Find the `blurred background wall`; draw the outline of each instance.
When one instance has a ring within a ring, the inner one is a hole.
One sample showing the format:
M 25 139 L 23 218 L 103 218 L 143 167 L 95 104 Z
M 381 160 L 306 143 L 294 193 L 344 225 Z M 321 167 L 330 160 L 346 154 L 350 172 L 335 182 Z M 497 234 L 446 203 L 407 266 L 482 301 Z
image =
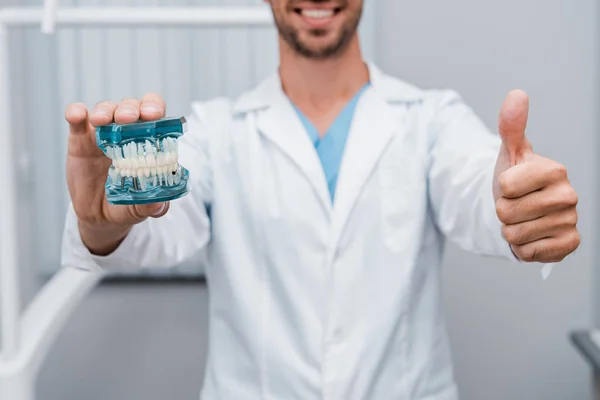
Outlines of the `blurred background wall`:
M 460 388 L 465 400 L 487 399 L 552 400 L 589 399 L 588 368 L 569 343 L 568 334 L 571 329 L 591 326 L 597 303 L 598 281 L 595 271 L 597 239 L 597 200 L 598 68 L 598 2 L 594 0 L 512 0 L 494 1 L 460 0 L 447 1 L 425 0 L 408 2 L 391 0 L 382 3 L 380 40 L 378 46 L 382 66 L 395 74 L 425 87 L 449 87 L 458 91 L 492 129 L 496 131 L 497 116 L 505 96 L 512 88 L 523 88 L 532 98 L 528 133 L 535 151 L 564 163 L 569 170 L 572 183 L 580 195 L 582 245 L 576 254 L 557 267 L 548 281 L 541 281 L 538 266 L 516 265 L 471 256 L 450 246 L 444 268 L 445 301 Z
M 555 269 L 549 280 L 541 281 L 538 266 L 518 266 L 466 254 L 450 245 L 444 269 L 445 305 L 459 384 L 464 400 L 581 400 L 591 398 L 589 368 L 568 342 L 570 330 L 596 324 L 598 278 L 594 271 L 596 231 L 596 144 L 598 96 L 598 12 L 595 0 L 510 0 L 491 2 L 472 0 L 439 1 L 364 0 L 368 8 L 361 27 L 366 54 L 389 73 L 423 87 L 455 88 L 494 131 L 499 107 L 508 91 L 519 86 L 532 96 L 529 132 L 535 151 L 564 163 L 579 194 L 583 244 L 577 253 Z M 68 199 L 64 182 L 64 151 L 67 130 L 62 118 L 66 104 L 80 100 L 91 106 L 98 101 L 139 95 L 154 90 L 166 96 L 170 115 L 186 115 L 190 101 L 222 95 L 235 96 L 272 72 L 277 63 L 276 38 L 274 29 L 242 30 L 61 30 L 55 37 L 43 37 L 37 29 L 15 29 L 12 39 L 16 150 L 22 180 L 19 189 L 22 245 L 24 302 L 29 300 L 58 265 L 63 217 Z M 104 283 L 79 308 L 52 351 L 40 377 L 37 390 L 40 400 L 89 399 L 196 399 L 201 385 L 206 344 L 207 289 L 201 282 Z M 237 5 L 260 4 L 258 0 L 60 0 L 61 5 Z M 166 274 L 173 276 L 196 276 L 202 273 L 201 258 Z M 39 5 L 41 0 L 0 0 L 0 5 Z

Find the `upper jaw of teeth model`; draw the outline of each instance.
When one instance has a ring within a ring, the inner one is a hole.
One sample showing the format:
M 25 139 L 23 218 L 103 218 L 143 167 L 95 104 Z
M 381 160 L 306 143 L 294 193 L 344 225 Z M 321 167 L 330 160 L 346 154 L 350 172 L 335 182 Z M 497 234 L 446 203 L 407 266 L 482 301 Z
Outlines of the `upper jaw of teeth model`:
M 109 170 L 106 185 L 107 200 L 113 204 L 140 204 L 173 200 L 187 194 L 189 172 L 178 163 L 178 138 L 186 132 L 187 124 L 185 118 L 181 118 L 165 118 L 157 121 L 141 122 L 130 124 L 113 124 L 97 128 L 96 137 L 98 145 L 112 161 L 112 165 Z

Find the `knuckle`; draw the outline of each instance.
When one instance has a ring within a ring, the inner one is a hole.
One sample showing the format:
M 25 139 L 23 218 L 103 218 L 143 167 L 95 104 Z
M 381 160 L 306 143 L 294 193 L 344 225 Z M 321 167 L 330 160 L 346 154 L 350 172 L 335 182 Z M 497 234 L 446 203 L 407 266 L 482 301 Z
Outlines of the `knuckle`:
M 522 246 L 518 245 L 511 245 L 511 247 L 512 251 L 517 258 L 522 261 L 526 261 L 525 259 L 525 255 L 523 251 Z
M 576 226 L 578 222 L 578 218 L 579 219 L 577 211 L 574 209 L 567 213 L 565 220 L 565 224 L 568 226 Z
M 498 218 L 502 223 L 506 224 L 508 223 L 510 219 L 510 215 L 509 208 L 505 201 L 503 199 L 499 199 L 496 204 L 496 213 Z
M 536 243 L 536 244 L 525 245 L 520 247 L 518 250 L 517 256 L 524 262 L 544 262 L 550 260 L 550 249 L 544 246 L 542 246 Z
M 581 242 L 581 237 L 579 232 L 575 229 L 569 238 L 568 245 L 569 252 L 572 252 L 578 248 Z
M 553 250 L 553 256 L 546 261 L 556 262 L 560 262 L 564 260 L 567 256 L 575 251 L 579 247 L 581 238 L 579 232 L 575 229 L 567 234 Z
M 501 228 L 502 235 L 505 240 L 509 243 L 511 244 L 515 244 L 514 237 L 514 231 L 512 227 L 508 225 L 504 224 L 503 224 Z
M 534 248 L 530 246 L 526 247 L 527 246 L 516 246 L 514 250 L 515 253 L 519 259 L 525 262 L 532 262 L 534 261 L 535 253 L 535 248 Z
M 498 178 L 499 185 L 502 193 L 505 197 L 510 197 L 514 196 L 515 192 L 514 186 L 511 179 L 509 175 L 505 173 L 502 173 Z
M 502 225 L 502 234 L 506 241 L 510 244 L 519 244 L 527 240 L 521 227 L 514 225 Z
M 559 180 L 566 179 L 567 175 L 567 171 L 565 166 L 559 163 L 555 162 L 551 165 L 549 172 L 550 176 L 555 180 Z
M 569 185 L 562 185 L 557 191 L 555 201 L 558 205 L 566 207 L 575 207 L 578 203 L 579 200 L 577 192 Z
M 515 244 L 516 243 L 515 238 L 514 229 L 509 225 L 502 224 L 502 236 L 507 242 L 511 244 Z
M 535 261 L 533 252 L 531 251 L 523 251 L 520 257 L 522 261 L 527 262 L 533 262 Z
M 560 262 L 564 260 L 567 256 L 575 251 L 579 247 L 580 243 L 580 235 L 577 230 L 573 230 L 573 232 L 569 233 L 561 242 L 557 249 L 555 249 L 555 255 L 548 261 L 555 262 Z
M 569 189 L 566 191 L 565 198 L 567 205 L 571 206 L 575 206 L 579 203 L 579 199 L 578 194 L 569 184 Z

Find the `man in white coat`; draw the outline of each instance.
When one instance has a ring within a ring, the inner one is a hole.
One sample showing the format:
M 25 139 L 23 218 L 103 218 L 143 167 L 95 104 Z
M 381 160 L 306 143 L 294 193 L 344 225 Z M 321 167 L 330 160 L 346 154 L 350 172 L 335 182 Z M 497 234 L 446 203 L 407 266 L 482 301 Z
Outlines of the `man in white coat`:
M 67 166 L 68 184 L 72 200 L 64 238 L 63 265 L 69 267 L 100 269 L 173 266 L 204 250 L 209 258 L 206 271 L 210 293 L 209 352 L 201 399 L 340 400 L 454 400 L 458 398 L 440 301 L 439 270 L 444 242 L 449 240 L 474 253 L 503 257 L 516 262 L 558 262 L 578 247 L 576 196 L 563 165 L 534 153 L 525 136 L 529 98 L 521 91 L 510 92 L 499 115 L 499 135 L 490 132 L 455 92 L 421 89 L 387 75 L 362 59 L 357 32 L 363 0 L 270 0 L 279 33 L 280 65 L 276 74 L 237 99 L 217 99 L 193 104 L 188 133 L 179 142 L 179 162 L 191 171 L 192 193 L 169 204 L 117 206 L 106 203 L 104 186 L 110 162 L 95 145 L 95 126 L 164 117 L 166 105 L 157 93 L 118 102 L 100 102 L 89 113 L 83 104 L 72 104 L 65 113 L 70 125 Z

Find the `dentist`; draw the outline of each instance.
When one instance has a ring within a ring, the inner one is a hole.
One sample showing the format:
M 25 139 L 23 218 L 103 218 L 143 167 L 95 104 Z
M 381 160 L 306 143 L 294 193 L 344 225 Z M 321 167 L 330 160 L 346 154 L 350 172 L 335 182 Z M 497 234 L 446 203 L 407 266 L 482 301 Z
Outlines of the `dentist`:
M 158 94 L 149 94 L 140 99 L 98 103 L 89 113 L 83 104 L 71 104 L 65 113 L 70 126 L 66 175 L 72 201 L 64 234 L 63 266 L 98 269 L 167 267 L 180 263 L 203 250 L 209 259 L 206 271 L 210 291 L 209 352 L 201 396 L 203 400 L 269 399 L 274 400 L 456 400 L 458 396 L 440 301 L 439 269 L 446 240 L 472 252 L 522 262 L 558 262 L 578 248 L 577 196 L 562 165 L 535 153 L 527 139 L 528 97 L 521 90 L 509 93 L 500 112 L 498 134 L 490 132 L 454 91 L 424 90 L 387 75 L 362 59 L 357 32 L 363 0 L 270 0 L 279 33 L 280 64 L 277 73 L 237 99 L 217 99 L 193 104 L 187 132 L 180 141 L 180 163 L 190 170 L 193 187 L 190 195 L 167 204 L 116 206 L 106 203 L 104 185 L 110 162 L 96 146 L 94 134 L 96 126 L 165 117 L 166 104 Z

